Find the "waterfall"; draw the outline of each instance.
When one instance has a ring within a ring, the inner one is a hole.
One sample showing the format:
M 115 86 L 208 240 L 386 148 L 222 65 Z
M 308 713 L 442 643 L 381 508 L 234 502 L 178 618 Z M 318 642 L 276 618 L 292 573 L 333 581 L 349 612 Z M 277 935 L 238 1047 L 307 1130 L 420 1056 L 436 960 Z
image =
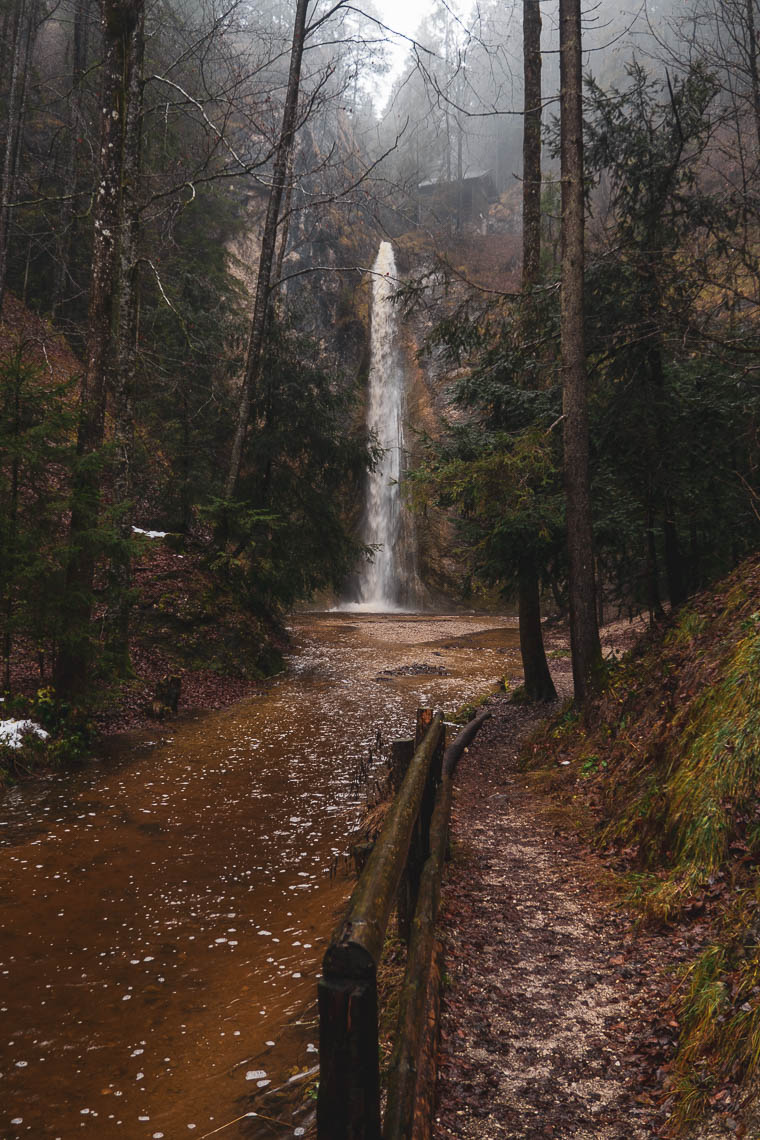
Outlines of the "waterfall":
M 398 347 L 397 314 L 391 298 L 397 287 L 395 262 L 392 245 L 382 241 L 373 267 L 372 290 L 371 339 L 367 424 L 384 450 L 383 457 L 369 477 L 362 532 L 364 542 L 375 547 L 374 560 L 362 565 L 358 581 L 358 608 L 368 611 L 388 611 L 412 609 L 418 604 L 420 591 L 416 570 L 414 530 L 413 521 L 403 502 L 399 484 L 404 472 L 405 377 Z

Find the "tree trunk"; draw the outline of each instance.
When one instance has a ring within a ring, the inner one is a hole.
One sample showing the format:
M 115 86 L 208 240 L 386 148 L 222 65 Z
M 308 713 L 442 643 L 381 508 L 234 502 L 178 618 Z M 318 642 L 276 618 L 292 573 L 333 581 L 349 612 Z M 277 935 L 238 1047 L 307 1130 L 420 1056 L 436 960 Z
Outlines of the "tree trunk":
M 541 181 L 541 77 L 542 71 L 541 48 L 541 18 L 539 0 L 523 0 L 524 89 L 523 178 L 523 263 L 522 268 L 523 310 L 523 326 L 527 332 L 533 325 L 533 300 L 528 294 L 538 283 L 540 275 L 541 215 L 540 197 Z M 546 658 L 542 635 L 539 581 L 534 558 L 524 558 L 520 564 L 518 576 L 518 597 L 520 641 L 526 697 L 532 701 L 553 700 L 556 694 Z
M 668 597 L 672 606 L 680 605 L 686 598 L 687 592 L 672 489 L 675 484 L 670 457 L 670 427 L 667 416 L 666 379 L 659 321 L 660 313 L 657 302 L 660 295 L 659 282 L 652 266 L 645 289 L 642 310 L 650 309 L 648 320 L 651 328 L 657 330 L 653 335 L 653 342 L 647 354 L 648 402 L 650 413 L 655 416 L 654 435 L 650 468 L 657 473 L 656 481 L 653 477 L 650 495 L 652 519 L 661 512 L 662 516 L 664 560 Z M 654 236 L 646 245 L 659 256 L 658 247 Z M 654 521 L 649 522 L 654 543 Z M 660 606 L 659 617 L 663 613 Z
M 112 391 L 114 434 L 113 493 L 117 513 L 118 544 L 111 561 L 108 630 L 109 651 L 113 664 L 122 676 L 129 672 L 129 620 L 131 605 L 131 563 L 134 420 L 134 391 L 137 349 L 138 249 L 139 225 L 139 188 L 141 168 L 142 78 L 144 47 L 144 12 L 142 11 L 126 42 L 121 114 L 124 126 L 120 182 L 117 302 L 115 306 L 114 353 L 109 386 Z
M 192 506 L 193 500 L 191 488 L 192 465 L 193 461 L 191 421 L 191 415 L 186 381 L 182 386 L 180 396 L 182 435 L 182 443 L 180 455 L 181 476 L 180 495 L 181 530 L 184 535 L 189 535 L 192 523 Z
M 69 134 L 62 190 L 63 197 L 57 235 L 58 261 L 52 305 L 52 314 L 54 321 L 64 305 L 70 272 L 71 252 L 76 224 L 75 198 L 78 182 L 77 138 L 83 124 L 82 82 L 87 63 L 89 25 L 91 0 L 76 0 L 74 14 L 74 27 L 72 41 L 71 91 L 68 101 Z
M 599 559 L 596 559 L 596 565 L 595 578 L 597 602 L 597 617 L 598 625 L 600 629 L 604 626 L 605 612 L 605 601 L 602 580 L 602 573 Z
M 663 619 L 664 615 L 659 592 L 659 574 L 654 523 L 654 514 L 651 502 L 651 494 L 648 494 L 648 499 L 646 511 L 646 538 L 647 542 L 646 569 L 647 602 L 650 624 Z
M 523 666 L 525 694 L 529 701 L 550 701 L 556 699 L 556 692 L 546 658 L 542 633 L 540 604 L 539 581 L 535 565 L 531 558 L 520 562 L 519 575 L 519 619 L 520 647 Z
M 287 179 L 288 162 L 295 135 L 300 85 L 301 67 L 305 37 L 308 0 L 297 0 L 288 81 L 282 122 L 275 155 L 272 179 L 262 237 L 260 257 L 243 384 L 224 495 L 229 501 L 235 496 L 242 466 L 243 447 L 250 420 L 252 402 L 258 384 L 266 330 L 270 296 L 270 290 L 280 209 Z
M 458 112 L 457 117 L 457 186 L 456 209 L 456 230 L 457 234 L 461 233 L 463 222 L 463 179 L 464 175 L 463 168 L 463 130 L 460 115 Z
M 755 22 L 754 4 L 756 0 L 746 0 L 747 39 L 748 61 L 752 92 L 753 113 L 758 151 L 760 156 L 760 75 L 758 67 L 758 43 Z
M 37 1 L 28 4 L 21 0 L 17 0 L 13 30 L 12 53 L 3 150 L 2 187 L 0 194 L 0 315 L 2 310 L 6 285 L 8 248 L 12 204 L 15 196 L 19 149 L 25 114 L 27 72 L 37 24 Z
M 94 210 L 94 232 L 86 347 L 86 362 L 82 380 L 76 466 L 73 479 L 68 556 L 64 595 L 65 623 L 56 664 L 55 684 L 60 694 L 69 698 L 80 694 L 86 687 L 91 661 L 90 625 L 96 551 L 93 536 L 100 512 L 101 486 L 96 456 L 103 443 L 108 371 L 112 346 L 112 327 L 116 316 L 121 185 L 124 133 L 123 109 L 127 46 L 142 16 L 143 0 L 101 0 L 101 20 L 103 32 L 103 74 L 102 79 L 100 160 Z
M 541 21 L 540 0 L 523 0 L 524 96 L 523 141 L 523 251 L 522 290 L 532 289 L 538 283 L 540 275 L 541 228 L 541 149 L 542 93 Z
M 569 598 L 572 659 L 576 701 L 583 703 L 587 697 L 594 672 L 602 659 L 596 615 L 589 467 L 589 454 L 584 327 L 584 219 L 581 19 L 580 0 L 560 0 L 561 166 L 562 198 L 562 271 L 560 327 L 562 360 L 564 431 L 563 435 L 569 569 Z
M 5 3 L 2 10 L 0 32 L 0 45 L 2 45 L 2 54 L 0 54 L 0 90 L 5 91 L 9 85 L 8 81 L 9 67 L 13 54 L 12 49 L 15 19 L 17 12 L 16 8 L 13 4 Z
M 681 605 L 686 600 L 687 592 L 684 570 L 684 565 L 680 541 L 671 502 L 667 496 L 664 505 L 665 515 L 663 522 L 663 543 L 668 592 L 671 608 Z
M 13 390 L 13 424 L 14 452 L 11 467 L 10 501 L 8 505 L 8 525 L 3 549 L 4 605 L 5 628 L 3 642 L 3 691 L 9 694 L 11 690 L 11 672 L 10 667 L 13 632 L 14 590 L 16 574 L 19 488 L 20 478 L 20 467 L 18 451 L 18 438 L 20 433 L 21 373 L 21 356 L 19 351 L 15 359 L 15 370 Z
M 690 592 L 694 592 L 701 587 L 702 583 L 700 568 L 701 557 L 699 536 L 696 524 L 692 517 L 689 524 L 689 554 L 687 566 L 688 572 L 688 587 Z
M 276 265 L 274 273 L 274 279 L 272 287 L 277 289 L 276 315 L 280 320 L 285 316 L 287 296 L 287 283 L 282 281 L 284 262 L 286 256 L 290 230 L 295 158 L 296 147 L 293 145 L 288 156 L 286 175 L 286 189 L 281 220 L 279 226 L 279 244 L 276 257 Z

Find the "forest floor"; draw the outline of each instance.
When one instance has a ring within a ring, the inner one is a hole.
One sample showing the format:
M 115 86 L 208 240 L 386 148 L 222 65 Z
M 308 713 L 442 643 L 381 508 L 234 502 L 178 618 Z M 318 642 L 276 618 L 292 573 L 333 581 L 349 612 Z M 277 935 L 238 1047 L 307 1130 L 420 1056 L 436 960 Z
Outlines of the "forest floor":
M 158 683 L 168 675 L 180 678 L 179 712 L 181 716 L 227 707 L 259 691 L 267 678 L 283 669 L 282 653 L 288 644 L 284 630 L 265 626 L 250 615 L 234 597 L 218 590 L 205 564 L 205 551 L 191 544 L 177 551 L 163 541 L 144 540 L 134 567 L 136 602 L 133 609 L 130 653 L 131 675 L 119 680 L 99 680 L 97 657 L 93 668 L 92 719 L 96 736 L 104 737 L 145 727 L 156 720 L 152 705 Z M 53 683 L 50 663 L 29 639 L 19 638 L 14 645 L 11 676 L 13 695 L 28 698 Z
M 518 705 L 506 697 L 491 699 L 492 715 L 459 765 L 452 819 L 452 860 L 444 886 L 441 927 L 447 973 L 442 1016 L 435 1140 L 487 1138 L 629 1140 L 666 1135 L 671 1061 L 678 1038 L 678 1025 L 666 1008 L 680 969 L 693 950 L 677 926 L 641 927 L 621 903 L 619 886 L 609 864 L 588 844 L 574 799 L 546 795 L 546 776 L 520 770 L 521 746 L 560 706 L 539 709 Z M 570 664 L 557 637 L 551 657 L 560 700 L 571 693 Z M 746 1135 L 741 1124 L 733 1118 L 730 1096 L 710 1136 Z M 627 648 L 631 629 L 621 624 L 607 630 L 607 650 Z

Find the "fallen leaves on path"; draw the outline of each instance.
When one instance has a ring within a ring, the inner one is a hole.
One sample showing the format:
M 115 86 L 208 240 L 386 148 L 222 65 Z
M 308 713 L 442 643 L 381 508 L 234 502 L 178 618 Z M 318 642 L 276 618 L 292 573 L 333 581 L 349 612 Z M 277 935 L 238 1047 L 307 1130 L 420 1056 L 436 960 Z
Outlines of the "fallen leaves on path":
M 522 1140 L 569 1137 L 599 1140 L 640 1140 L 660 1134 L 667 1114 L 668 1065 L 679 1028 L 663 1011 L 675 975 L 666 968 L 683 960 L 686 949 L 660 933 L 636 936 L 630 917 L 619 910 L 604 887 L 604 867 L 575 836 L 558 832 L 547 809 L 548 802 L 517 769 L 519 742 L 546 713 L 512 705 L 504 700 L 460 767 L 452 825 L 453 858 L 445 886 L 442 922 L 449 985 L 444 996 L 436 1136 L 438 1140 L 505 1137 Z

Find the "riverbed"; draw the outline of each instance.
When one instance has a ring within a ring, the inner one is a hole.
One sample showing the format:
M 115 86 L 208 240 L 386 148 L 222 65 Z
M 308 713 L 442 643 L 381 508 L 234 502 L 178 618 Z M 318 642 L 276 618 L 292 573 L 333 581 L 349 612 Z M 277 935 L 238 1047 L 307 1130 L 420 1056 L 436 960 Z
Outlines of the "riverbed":
M 292 621 L 293 650 L 288 675 L 231 708 L 119 739 L 79 771 L 11 789 L 0 804 L 0 1041 L 0 1135 L 6 1140 L 27 1137 L 163 1138 L 255 1135 L 257 1121 L 271 1114 L 271 1091 L 315 1067 L 317 1042 L 313 1004 L 323 948 L 351 886 L 347 852 L 366 792 L 392 739 L 410 735 L 419 704 L 439 706 L 448 714 L 504 677 L 520 675 L 515 620 L 484 615 L 386 615 L 331 613 L 302 615 Z M 267 1123 L 264 1135 L 298 1135 L 298 1121 L 288 1114 Z

